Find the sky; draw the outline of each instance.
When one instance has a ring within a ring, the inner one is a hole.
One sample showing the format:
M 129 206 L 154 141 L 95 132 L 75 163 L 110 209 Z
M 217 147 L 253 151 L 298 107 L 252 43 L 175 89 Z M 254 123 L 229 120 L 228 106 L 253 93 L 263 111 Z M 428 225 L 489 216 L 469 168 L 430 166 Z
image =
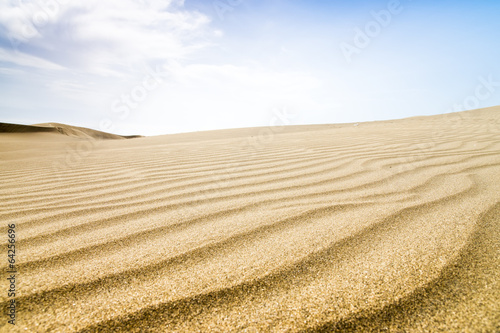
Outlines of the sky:
M 121 134 L 156 135 L 218 129 L 262 126 L 341 123 L 394 119 L 422 115 L 430 115 L 500 105 L 500 2 L 401 0 L 381 1 L 239 0 L 4 0 L 0 4 L 0 122 L 27 124 L 58 122 Z

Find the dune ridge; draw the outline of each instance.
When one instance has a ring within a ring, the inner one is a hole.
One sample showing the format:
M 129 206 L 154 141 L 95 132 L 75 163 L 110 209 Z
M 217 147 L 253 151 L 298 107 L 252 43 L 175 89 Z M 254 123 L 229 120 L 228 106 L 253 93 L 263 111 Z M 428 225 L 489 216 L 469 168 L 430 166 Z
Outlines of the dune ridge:
M 22 127 L 0 133 L 1 220 L 16 224 L 19 245 L 18 324 L 12 327 L 0 322 L 0 332 L 325 332 L 494 332 L 500 328 L 500 241 L 500 107 L 450 114 L 357 124 L 294 126 L 281 128 L 270 138 L 259 141 L 260 128 L 216 131 L 142 138 L 138 140 L 100 140 L 99 144 L 85 145 L 89 140 L 113 138 L 60 124 Z M 0 288 L 6 289 L 5 261 L 0 262 Z M 66 157 L 82 147 L 90 147 L 73 160 Z M 1 307 L 7 306 L 6 294 L 0 294 Z M 5 224 L 0 229 L 5 236 L 7 229 Z M 7 238 L 0 240 L 3 249 Z
M 60 134 L 68 136 L 80 138 L 95 139 L 128 139 L 142 137 L 138 135 L 126 136 L 117 135 L 87 128 L 57 123 L 46 123 L 31 125 L 25 125 L 4 123 L 0 123 L 0 133 L 20 133 L 24 134 L 31 133 L 45 133 Z

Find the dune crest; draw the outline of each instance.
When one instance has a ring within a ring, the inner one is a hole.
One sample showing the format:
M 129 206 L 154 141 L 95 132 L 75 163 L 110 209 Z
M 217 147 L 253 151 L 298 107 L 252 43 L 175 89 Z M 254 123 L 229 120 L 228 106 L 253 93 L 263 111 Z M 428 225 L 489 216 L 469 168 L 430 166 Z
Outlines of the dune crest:
M 56 123 L 46 123 L 31 125 L 24 125 L 4 123 L 0 123 L 0 133 L 46 133 L 61 134 L 72 137 L 87 139 L 124 139 L 142 137 L 137 135 L 131 136 L 123 136 L 86 128 Z
M 138 140 L 102 140 L 97 144 L 86 145 L 89 140 L 124 138 L 96 131 L 54 123 L 34 126 L 0 124 L 3 142 L 0 146 L 0 208 L 1 220 L 16 224 L 19 248 L 18 263 L 17 326 L 11 327 L 1 321 L 0 332 L 416 332 L 493 332 L 500 328 L 500 258 L 500 107 L 458 113 L 369 123 L 283 127 L 262 139 L 263 128 L 227 130 L 142 138 Z M 0 263 L 0 288 L 7 289 L 6 261 Z M 9 301 L 3 292 L 0 301 L 4 309 Z M 4 235 L 8 234 L 5 223 L 0 228 Z M 5 248 L 6 236 L 0 245 Z

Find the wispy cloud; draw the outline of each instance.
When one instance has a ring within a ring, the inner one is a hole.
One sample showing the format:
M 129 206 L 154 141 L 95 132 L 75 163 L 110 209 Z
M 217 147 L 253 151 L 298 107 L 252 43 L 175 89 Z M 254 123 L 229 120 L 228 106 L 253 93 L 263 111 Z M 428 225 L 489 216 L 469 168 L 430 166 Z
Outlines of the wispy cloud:
M 51 63 L 74 70 L 82 70 L 104 76 L 123 75 L 123 71 L 133 63 L 140 62 L 162 61 L 170 59 L 182 59 L 195 50 L 207 44 L 207 36 L 213 33 L 208 26 L 210 19 L 201 13 L 184 11 L 182 7 L 183 1 L 133 0 L 114 0 L 102 1 L 98 0 L 49 2 L 20 0 L 0 3 L 0 24 L 5 31 L 5 35 L 11 42 L 11 46 L 18 50 L 17 54 L 4 52 L 3 60 L 19 63 L 16 59 L 19 54 L 42 59 L 46 64 Z
M 64 67 L 43 58 L 24 53 L 16 52 L 12 50 L 8 49 L 0 49 L 0 62 L 12 64 L 21 67 L 28 68 L 32 68 L 52 70 L 63 70 Z M 20 73 L 19 69 L 17 72 Z

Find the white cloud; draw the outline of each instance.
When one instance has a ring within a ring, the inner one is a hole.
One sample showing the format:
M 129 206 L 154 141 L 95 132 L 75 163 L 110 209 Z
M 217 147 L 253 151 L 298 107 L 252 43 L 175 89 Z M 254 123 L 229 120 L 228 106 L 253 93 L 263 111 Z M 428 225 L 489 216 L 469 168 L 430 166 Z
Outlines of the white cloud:
M 22 53 L 10 50 L 0 49 L 0 62 L 8 63 L 23 67 L 33 68 L 49 70 L 61 70 L 65 68 L 48 60 Z M 17 72 L 19 73 L 19 69 Z
M 104 76 L 119 76 L 131 63 L 180 59 L 206 44 L 206 36 L 218 34 L 208 28 L 209 18 L 199 13 L 182 10 L 183 1 L 167 0 L 89 0 L 83 1 L 54 0 L 46 2 L 40 1 L 19 0 L 0 3 L 0 24 L 6 32 L 6 37 L 13 41 L 13 46 L 20 45 L 19 50 L 30 55 L 77 70 L 82 70 Z

